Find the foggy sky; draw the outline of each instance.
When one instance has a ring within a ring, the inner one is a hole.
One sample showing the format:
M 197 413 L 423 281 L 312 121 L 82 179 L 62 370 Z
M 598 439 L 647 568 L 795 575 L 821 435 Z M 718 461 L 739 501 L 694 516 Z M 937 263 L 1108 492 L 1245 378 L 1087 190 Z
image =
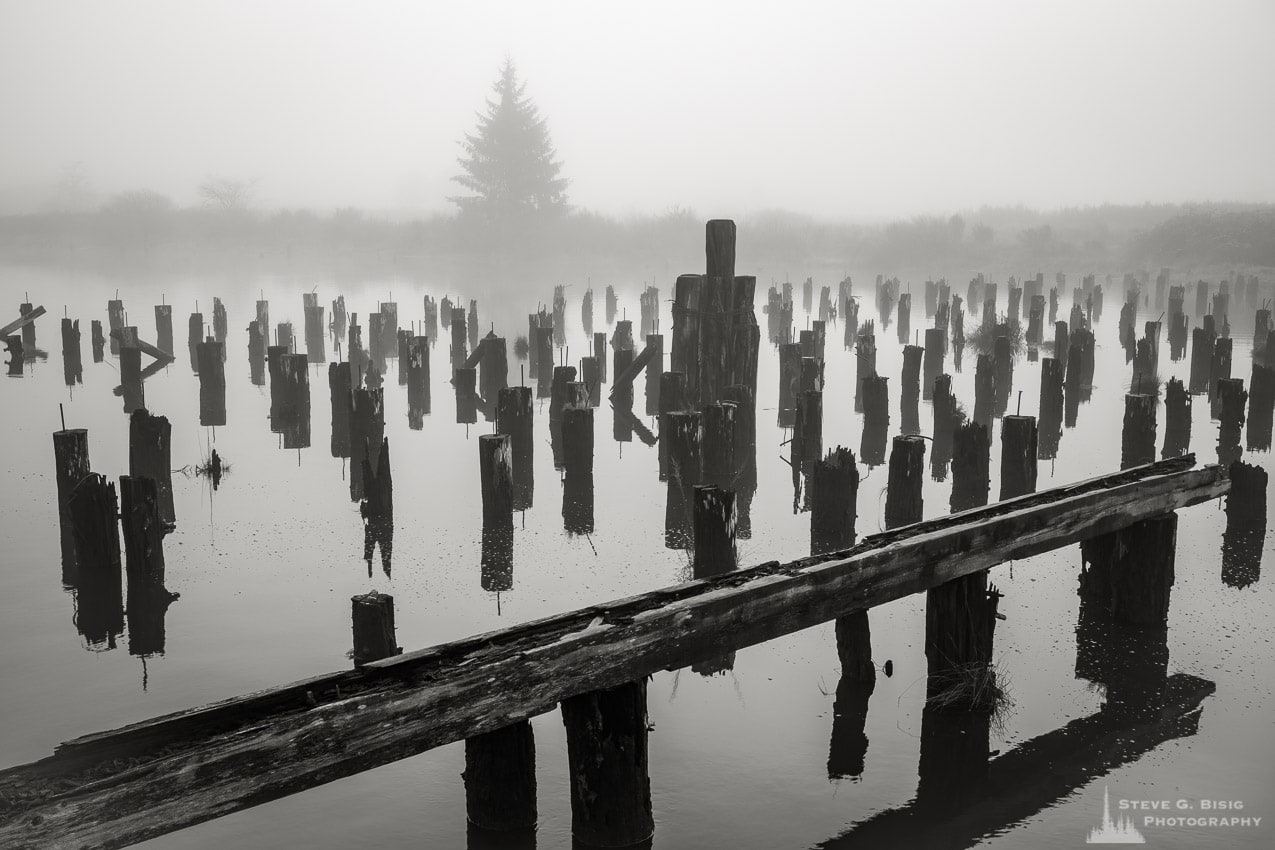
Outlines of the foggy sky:
M 739 215 L 771 207 L 852 220 L 1018 203 L 1039 207 L 1194 200 L 1275 201 L 1275 2 L 1121 2 L 798 3 L 296 2 L 0 0 L 0 193 L 26 197 L 77 164 L 101 194 L 148 187 L 189 205 L 199 182 L 209 176 L 259 179 L 259 206 L 358 207 L 411 213 L 450 209 L 459 139 L 470 130 L 508 53 L 548 122 L 576 205 L 608 213 L 659 212 L 677 203 L 704 215 Z

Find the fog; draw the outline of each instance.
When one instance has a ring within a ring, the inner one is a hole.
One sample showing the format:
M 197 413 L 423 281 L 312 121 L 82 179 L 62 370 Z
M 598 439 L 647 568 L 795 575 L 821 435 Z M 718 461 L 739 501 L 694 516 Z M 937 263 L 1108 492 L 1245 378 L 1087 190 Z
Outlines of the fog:
M 1163 2 L 718 4 L 478 3 L 154 2 L 6 2 L 0 3 L 0 205 L 5 213 L 39 205 L 72 175 L 99 197 L 143 187 L 192 205 L 200 182 L 214 176 L 257 181 L 254 202 L 263 207 L 359 208 L 404 216 L 449 210 L 462 135 L 471 131 L 507 55 L 549 124 L 574 206 L 607 214 L 658 213 L 676 205 L 708 215 L 742 215 L 772 207 L 849 221 L 1015 204 L 1048 208 L 1109 202 L 1270 201 L 1275 195 L 1269 140 L 1275 136 L 1275 5 L 1266 0 L 1201 4 Z

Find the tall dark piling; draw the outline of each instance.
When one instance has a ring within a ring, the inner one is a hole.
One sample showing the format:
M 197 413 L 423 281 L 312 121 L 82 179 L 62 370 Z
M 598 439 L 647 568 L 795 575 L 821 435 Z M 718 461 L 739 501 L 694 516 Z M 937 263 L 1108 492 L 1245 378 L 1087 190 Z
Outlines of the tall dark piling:
M 380 546 L 383 571 L 388 578 L 391 574 L 391 566 L 393 531 L 393 485 L 388 438 L 382 438 L 378 453 L 373 457 L 370 445 L 361 462 L 361 470 L 363 498 L 359 509 L 364 521 L 364 556 L 368 569 L 368 578 L 372 577 L 372 563 L 376 545 Z
M 502 389 L 497 393 L 496 418 L 496 432 L 509 435 L 514 487 L 513 510 L 523 510 L 532 505 L 534 444 L 533 433 L 534 412 L 532 395 L 530 387 L 519 386 Z
M 52 433 L 58 505 L 63 579 L 64 585 L 75 586 L 78 575 L 72 519 L 69 504 L 72 493 L 81 480 L 90 475 L 90 466 L 88 442 L 88 433 L 86 429 L 65 429 Z
M 595 332 L 592 337 L 593 341 L 593 356 L 598 362 L 601 372 L 601 381 L 605 384 L 608 380 L 608 370 L 607 372 L 608 359 L 606 353 L 607 341 L 605 332 Z
M 994 416 L 996 397 L 996 376 L 995 367 L 992 357 L 986 354 L 979 354 L 977 359 L 975 377 L 975 402 L 973 420 L 981 424 L 990 438 L 991 428 Z
M 799 496 L 800 484 L 802 475 L 809 477 L 811 465 L 822 457 L 822 393 L 818 391 L 804 391 L 798 397 L 796 415 L 791 444 L 791 459 L 790 463 L 794 488 L 794 503 Z
M 414 336 L 407 340 L 406 362 L 407 391 L 409 426 L 415 429 L 423 428 L 423 417 L 431 413 L 430 357 L 429 340 L 424 336 Z
M 855 457 L 852 450 L 839 446 L 812 464 L 809 487 L 811 508 L 811 554 L 823 554 L 848 548 L 854 545 L 856 537 L 857 495 L 859 480 Z
M 326 330 L 324 322 L 324 307 L 318 303 L 318 296 L 314 293 L 303 293 L 304 331 L 307 359 L 311 363 L 326 363 L 325 345 L 326 341 Z
M 188 351 L 190 356 L 191 368 L 193 372 L 198 373 L 199 368 L 198 355 L 198 346 L 204 341 L 204 322 L 202 313 L 196 312 L 191 314 L 188 320 Z M 112 337 L 112 354 L 118 354 L 118 344 Z
M 473 424 L 477 422 L 478 403 L 477 380 L 477 370 L 472 368 L 456 368 L 453 376 L 456 406 L 456 424 Z
M 1057 455 L 1062 433 L 1065 397 L 1064 392 L 1064 376 L 1062 368 L 1056 359 L 1047 357 L 1041 360 L 1038 459 L 1054 459 Z
M 381 388 L 366 389 L 357 387 L 350 393 L 350 440 L 351 458 L 350 493 L 352 501 L 359 501 L 363 496 L 363 476 L 356 471 L 361 469 L 366 458 L 372 467 L 376 468 L 385 428 L 383 393 Z
M 590 406 L 599 407 L 602 389 L 601 368 L 597 358 L 590 356 L 581 358 L 579 365 L 579 373 L 581 380 L 586 386 Z
M 594 457 L 594 426 L 593 407 L 581 404 L 573 403 L 565 406 L 562 412 L 563 466 L 566 477 L 592 477 Z
M 644 679 L 607 689 L 586 693 L 563 700 L 561 710 L 567 738 L 572 816 L 572 836 L 577 843 L 594 847 L 624 847 L 644 842 L 653 835 L 654 827 L 650 790 L 646 683 Z
M 739 432 L 737 418 L 739 410 L 734 402 L 717 402 L 705 406 L 703 410 L 703 453 L 704 481 L 730 489 L 738 467 L 736 455 Z
M 116 638 L 123 632 L 124 619 L 121 586 L 121 564 L 117 498 L 114 484 L 101 475 L 89 473 L 74 486 L 68 504 L 77 561 L 76 594 L 78 608 L 76 626 L 90 646 L 116 647 Z
M 1243 589 L 1259 581 L 1267 524 L 1268 472 L 1260 466 L 1235 461 L 1229 466 L 1230 490 L 1226 498 L 1226 514 L 1227 522 L 1222 545 L 1222 581 L 1230 587 Z
M 953 484 L 949 507 L 953 513 L 987 505 L 990 487 L 989 470 L 990 438 L 986 426 L 976 421 L 968 421 L 957 426 L 953 433 L 952 476 Z
M 143 408 L 132 412 L 130 419 L 129 444 L 129 476 L 133 478 L 146 478 L 155 482 L 159 520 L 170 529 L 175 523 L 175 511 L 171 475 L 171 427 L 167 417 L 153 415 Z
M 664 348 L 664 338 L 662 334 L 650 334 L 646 336 L 647 350 L 653 352 L 650 360 L 645 369 L 645 409 L 648 416 L 658 415 L 660 408 L 660 385 L 665 363 Z
M 873 322 L 869 321 L 862 326 L 855 350 L 856 376 L 855 405 L 855 412 L 864 411 L 864 397 L 865 383 L 869 377 L 877 376 L 876 361 L 876 348 Z
M 265 384 L 267 339 L 265 330 L 254 320 L 247 325 L 248 345 L 248 357 L 250 369 L 250 381 L 255 386 L 261 386 Z
M 466 326 L 466 314 L 463 309 L 453 308 L 449 323 L 451 346 L 451 362 L 453 369 L 461 368 L 468 357 L 468 336 Z M 552 363 L 552 330 L 550 327 L 549 344 L 550 351 L 548 359 L 540 361 Z M 540 351 L 540 358 L 545 356 L 543 347 Z
M 998 333 L 995 339 L 993 350 L 993 364 L 995 372 L 995 412 L 997 416 L 1003 416 L 1008 408 L 1009 398 L 1012 391 L 1013 369 L 1013 360 L 1010 342 L 1007 336 L 1003 333 Z
M 1245 409 L 1248 397 L 1242 379 L 1223 378 L 1219 381 L 1214 403 L 1219 421 L 1218 454 L 1219 464 L 1226 466 L 1240 457 L 1241 451 L 1239 444 L 1241 433 L 1245 419 Z
M 910 320 L 911 308 L 911 300 L 910 293 L 903 293 L 899 295 L 898 304 L 897 327 L 898 338 L 900 345 L 906 344 L 911 336 Z
M 118 299 L 108 300 L 108 329 L 112 332 L 125 326 L 123 301 Z M 110 344 L 110 351 L 112 355 L 118 355 L 121 346 L 115 337 L 111 335 Z M 202 339 L 202 315 L 200 315 L 199 330 L 198 336 Z
M 1210 371 L 1209 396 L 1212 403 L 1212 412 L 1213 418 L 1218 418 L 1219 408 L 1218 389 L 1220 382 L 1231 377 L 1232 356 L 1232 340 L 1228 338 L 1217 338 L 1214 344 L 1214 349 L 1210 365 Z
M 1036 492 L 1038 441 L 1037 424 L 1034 417 L 1017 415 L 1003 416 L 1001 428 L 1002 443 L 1000 500 L 1003 500 Z
M 82 382 L 83 367 L 81 353 L 81 335 L 79 327 L 79 321 L 63 318 L 61 323 L 62 348 L 64 372 L 64 382 L 68 387 Z
M 802 358 L 799 344 L 781 344 L 779 348 L 779 425 L 783 428 L 791 427 L 795 419 L 797 396 L 800 390 L 801 362 Z
M 145 477 L 121 476 L 119 488 L 122 526 L 128 578 L 130 583 L 163 584 L 165 567 L 162 540 L 166 526 L 160 517 L 158 487 L 154 479 Z
M 228 332 L 228 317 L 224 306 L 219 297 L 213 297 L 213 320 L 212 325 L 213 335 L 216 340 L 224 344 L 226 340 Z M 222 352 L 224 357 L 224 346 Z
M 888 386 L 886 378 L 872 374 L 864 381 L 862 402 L 864 414 L 864 428 L 861 436 L 860 459 L 871 468 L 885 463 L 889 427 L 888 398 Z
M 1166 426 L 1162 457 L 1167 458 L 1185 455 L 1189 450 L 1191 431 L 1191 397 L 1180 379 L 1174 378 L 1169 380 L 1166 386 L 1165 404 L 1166 408 Z
M 349 363 L 341 362 L 330 363 L 328 371 L 332 420 L 330 444 L 332 457 L 347 458 L 351 455 L 350 442 L 351 372 Z
M 1171 513 L 1153 519 L 1140 521 L 1122 530 L 1089 538 L 1081 543 L 1083 565 L 1080 580 L 1080 594 L 1084 602 L 1101 607 L 1114 621 L 1139 626 L 1163 626 L 1167 621 L 1171 588 L 1173 584 L 1176 548 L 1177 514 Z
M 511 439 L 507 434 L 489 434 L 480 436 L 478 441 L 482 503 L 484 524 L 512 524 L 513 498 L 513 465 Z
M 145 406 L 144 387 L 144 382 L 141 365 L 141 351 L 138 347 L 121 345 L 119 353 L 119 370 L 123 400 L 124 413 L 130 414 L 134 411 Z
M 901 430 L 904 435 L 920 434 L 919 410 L 920 390 L 920 376 L 923 356 L 926 351 L 921 346 L 908 345 L 903 347 L 903 360 L 900 395 L 901 417 Z
M 537 362 L 535 372 L 537 380 L 537 398 L 547 398 L 551 396 L 554 365 L 553 344 L 554 328 L 550 325 L 543 325 L 535 329 L 533 343 L 537 352 Z
M 200 389 L 200 426 L 224 426 L 227 422 L 225 397 L 224 344 L 210 337 L 198 345 L 198 362 Z
M 397 645 L 395 631 L 393 595 L 373 592 L 357 595 L 351 597 L 352 609 L 353 657 L 356 667 L 375 661 L 401 654 L 402 650 Z
M 100 320 L 91 320 L 91 341 L 93 362 L 103 362 L 106 342 L 103 332 L 103 327 Z
M 480 348 L 482 355 L 479 364 L 479 383 L 481 396 L 490 403 L 494 403 L 499 391 L 508 386 L 508 364 L 506 340 L 491 333 L 482 339 Z
M 1249 450 L 1265 451 L 1270 449 L 1272 442 L 1272 421 L 1275 414 L 1275 369 L 1254 362 L 1252 369 L 1247 420 L 1246 445 Z
M 1121 469 L 1155 462 L 1156 417 L 1158 398 L 1153 395 L 1128 392 L 1125 396 L 1125 406 L 1122 435 Z
M 154 306 L 154 310 L 156 326 L 156 346 L 161 350 L 170 354 L 174 353 L 173 342 L 172 305 L 162 304 Z
M 952 390 L 952 380 L 950 375 L 941 374 L 934 379 L 933 402 L 933 445 L 931 451 L 931 474 L 935 481 L 946 481 L 948 465 L 952 458 L 954 429 L 965 419 L 965 414 L 961 409 Z
M 895 436 L 890 457 L 885 512 L 885 524 L 888 529 L 919 522 L 923 519 L 922 489 L 924 477 L 925 440 L 918 436 Z
M 930 328 L 925 331 L 925 342 L 922 381 L 923 400 L 930 400 L 933 396 L 934 381 L 943 371 L 946 343 L 945 332 L 940 328 Z
M 686 411 L 674 411 L 664 415 L 660 436 L 666 447 L 665 452 L 668 459 L 667 496 L 666 501 L 665 546 L 671 549 L 689 549 L 692 541 L 693 505 L 693 486 L 702 483 L 702 433 L 702 413 Z
M 468 738 L 465 742 L 465 767 L 462 776 L 465 788 L 467 820 L 472 827 L 500 834 L 496 836 L 512 845 L 535 846 L 534 834 L 538 816 L 534 734 L 529 720 L 523 720 L 490 732 Z
M 1203 328 L 1196 328 L 1191 331 L 1191 355 L 1189 377 L 1189 389 L 1192 395 L 1209 391 L 1213 352 L 1213 340 L 1211 334 Z
M 737 513 L 735 491 L 715 485 L 698 485 L 693 488 L 693 573 L 697 579 L 734 571 L 738 566 L 736 546 Z

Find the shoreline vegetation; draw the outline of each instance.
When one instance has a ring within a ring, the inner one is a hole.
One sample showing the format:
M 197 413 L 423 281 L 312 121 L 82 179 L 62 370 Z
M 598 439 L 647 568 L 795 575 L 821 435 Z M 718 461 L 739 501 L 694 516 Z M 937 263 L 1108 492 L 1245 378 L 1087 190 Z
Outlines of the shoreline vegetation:
M 464 268 L 523 269 L 530 275 L 606 276 L 638 270 L 662 278 L 702 265 L 703 214 L 677 207 L 662 214 L 613 218 L 580 209 L 496 221 L 474 214 L 442 214 L 395 219 L 348 208 L 331 212 L 199 206 L 180 208 L 155 193 L 136 192 L 118 196 L 95 209 L 0 215 L 0 262 L 22 266 L 89 269 L 106 273 L 233 271 L 343 275 L 446 273 Z M 762 212 L 739 217 L 741 262 L 768 275 L 837 269 L 954 277 L 967 273 L 1015 274 L 1054 269 L 1109 271 L 1168 268 L 1180 275 L 1215 276 L 1232 271 L 1260 272 L 1275 269 L 1275 205 L 1228 204 L 1148 205 L 1034 211 L 1024 208 L 988 208 L 946 216 L 925 216 L 876 224 L 834 222 L 787 212 Z

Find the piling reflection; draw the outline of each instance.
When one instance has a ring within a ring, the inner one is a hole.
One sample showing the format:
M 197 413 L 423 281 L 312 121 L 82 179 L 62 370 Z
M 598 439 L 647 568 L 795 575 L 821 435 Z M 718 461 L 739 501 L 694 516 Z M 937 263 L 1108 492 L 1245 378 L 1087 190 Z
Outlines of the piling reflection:
M 393 543 L 393 485 L 388 438 L 383 437 L 378 450 L 374 451 L 372 446 L 365 445 L 360 462 L 363 499 L 360 510 L 364 523 L 364 558 L 367 564 L 369 579 L 373 572 L 373 557 L 376 547 L 380 549 L 382 571 L 389 578 L 391 574 L 391 559 Z
M 1234 463 L 1230 468 L 1232 488 L 1226 499 L 1226 526 L 1222 541 L 1222 580 L 1229 587 L 1241 589 L 1259 582 L 1267 523 L 1267 504 L 1268 472 L 1263 468 L 1243 463 Z
M 484 520 L 482 529 L 480 579 L 482 590 L 490 592 L 498 592 L 511 590 L 513 586 L 513 529 L 511 524 L 505 522 Z

